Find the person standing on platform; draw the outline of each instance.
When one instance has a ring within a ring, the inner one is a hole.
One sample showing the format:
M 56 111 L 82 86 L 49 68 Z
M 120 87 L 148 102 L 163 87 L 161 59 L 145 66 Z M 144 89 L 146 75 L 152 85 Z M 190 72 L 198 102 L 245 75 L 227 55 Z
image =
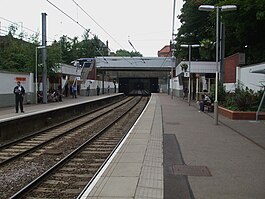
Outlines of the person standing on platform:
M 90 85 L 88 85 L 87 90 L 87 96 L 91 95 L 90 94 Z
M 75 81 L 72 85 L 72 98 L 77 98 L 77 87 Z
M 100 93 L 100 88 L 97 84 L 97 95 L 101 94 Z
M 23 98 L 25 94 L 25 90 L 23 86 L 19 83 L 21 82 L 19 81 L 17 82 L 17 86 L 15 86 L 13 92 L 15 95 L 15 104 L 16 112 L 17 114 L 20 106 L 20 110 L 23 114 L 24 113 L 23 106 Z

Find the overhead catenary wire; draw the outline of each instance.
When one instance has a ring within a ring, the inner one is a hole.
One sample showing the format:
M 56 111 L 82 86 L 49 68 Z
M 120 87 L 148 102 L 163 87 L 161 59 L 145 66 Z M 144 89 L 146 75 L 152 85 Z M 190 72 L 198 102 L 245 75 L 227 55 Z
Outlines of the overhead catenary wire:
M 92 34 L 89 29 L 85 28 L 85 26 L 84 26 L 74 19 L 69 15 L 57 6 L 48 0 L 45 0 L 58 10 L 70 19 L 77 24 L 87 32 L 93 36 L 94 37 L 96 36 Z M 106 59 L 103 55 L 98 49 L 95 44 L 94 45 L 92 41 L 92 45 L 93 44 L 96 49 L 104 59 L 107 63 L 108 63 Z
M 113 41 L 121 47 L 123 48 L 121 44 L 113 37 L 99 24 L 96 20 L 83 9 L 75 0 L 72 0 L 76 5 L 77 6 L 87 15 L 90 19 L 104 31 Z
M 84 30 L 89 32 L 89 29 L 86 28 L 81 24 L 69 15 L 57 6 L 50 1 L 49 0 L 45 0 L 58 10 L 70 19 L 84 29 Z
M 88 12 L 83 9 L 75 0 L 72 0 L 76 5 L 77 6 L 87 15 L 90 19 L 104 31 L 115 43 L 123 49 L 125 49 L 120 43 L 105 30 L 92 16 L 88 14 Z M 124 57 L 122 55 L 122 58 L 126 60 L 128 63 L 133 64 L 133 63 L 129 61 Z M 111 49 L 108 47 L 109 50 L 113 50 Z
M 19 22 L 14 22 L 5 18 L 0 16 L 1 19 L 6 21 L 12 24 L 14 24 L 18 25 Z M 38 32 L 24 26 L 23 25 L 23 29 L 25 29 L 38 34 Z
M 34 33 L 34 34 L 42 36 L 40 32 L 35 31 L 23 25 L 23 29 L 25 29 Z M 15 22 L 0 16 L 1 19 L 6 21 L 12 24 L 19 25 L 17 24 L 21 22 Z M 0 29 L 3 31 L 8 33 L 10 31 L 6 30 Z M 53 40 L 53 38 L 49 37 L 47 37 L 51 40 Z M 16 34 L 14 35 L 18 36 L 20 35 Z
M 138 52 L 129 39 L 128 40 L 129 43 L 135 51 Z M 146 63 L 144 59 L 141 57 L 142 62 L 145 63 Z
M 49 0 L 45 0 L 58 10 L 74 22 L 86 31 L 91 35 L 94 37 L 95 37 L 95 35 L 91 33 L 89 29 L 85 28 L 86 27 L 81 24 L 76 20 L 69 15 L 57 6 L 50 1 Z M 105 60 L 108 64 L 107 60 L 97 48 L 96 49 L 104 59 L 104 62 Z M 121 57 L 124 59 L 131 64 L 133 64 L 129 61 L 125 58 L 125 57 Z M 80 9 L 83 11 L 84 11 L 84 9 Z M 93 43 L 92 41 L 92 44 L 96 47 Z M 79 7 L 81 8 L 80 5 Z

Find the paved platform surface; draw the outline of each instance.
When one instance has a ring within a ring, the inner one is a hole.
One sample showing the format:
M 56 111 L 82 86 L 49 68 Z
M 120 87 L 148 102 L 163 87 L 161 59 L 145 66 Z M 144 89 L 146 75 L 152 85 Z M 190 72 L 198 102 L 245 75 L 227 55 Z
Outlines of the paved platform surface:
M 166 94 L 154 94 L 148 106 L 130 132 L 123 144 L 114 154 L 105 167 L 82 195 L 82 199 L 91 199 L 95 198 L 104 199 L 144 199 L 149 198 L 182 199 L 265 199 L 265 121 L 239 121 L 227 119 L 219 115 L 219 124 L 215 125 L 211 114 L 198 112 L 195 104 L 188 105 L 188 103 L 180 98 L 173 98 Z M 62 102 L 46 104 L 25 106 L 25 114 L 29 114 L 37 110 L 51 108 L 94 99 L 104 96 L 94 96 L 92 97 L 82 97 L 75 99 L 66 99 Z M 8 108 L 0 108 L 0 119 L 17 115 L 13 106 Z
M 215 125 L 212 116 L 208 114 L 199 112 L 195 105 L 188 106 L 188 103 L 178 98 L 172 100 L 167 94 L 154 94 L 148 107 L 145 111 L 128 136 L 122 147 L 117 152 L 105 170 L 101 172 L 94 182 L 83 195 L 82 199 L 91 199 L 95 198 L 106 199 L 120 198 L 127 199 L 165 198 L 170 199 L 194 198 L 199 199 L 265 199 L 265 122 L 243 121 L 235 121 L 229 120 L 221 116 L 219 118 L 219 125 Z
M 25 104 L 24 107 L 24 112 L 26 113 L 21 113 L 19 109 L 19 113 L 16 113 L 15 110 L 15 106 L 13 107 L 0 107 L 0 122 L 9 118 L 16 117 L 22 117 L 29 114 L 33 114 L 37 112 L 42 111 L 48 110 L 61 108 L 66 106 L 70 106 L 74 104 L 78 104 L 84 102 L 98 99 L 108 97 L 114 95 L 120 95 L 118 94 L 104 94 L 106 95 L 92 96 L 79 96 L 76 98 L 68 97 L 64 97 L 62 102 L 50 102 L 46 104 Z

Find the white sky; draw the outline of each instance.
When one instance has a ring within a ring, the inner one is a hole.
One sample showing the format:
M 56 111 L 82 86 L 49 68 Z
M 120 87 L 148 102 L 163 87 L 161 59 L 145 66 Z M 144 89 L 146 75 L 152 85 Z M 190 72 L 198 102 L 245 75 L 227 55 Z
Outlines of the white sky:
M 109 48 L 114 52 L 119 49 L 124 49 L 133 52 L 133 48 L 128 44 L 128 38 L 136 49 L 145 56 L 157 56 L 157 51 L 169 43 L 172 37 L 173 0 L 95 0 L 91 1 L 85 0 L 74 0 L 105 30 L 103 30 L 90 18 L 80 9 L 76 6 L 73 0 L 49 0 L 77 21 L 83 26 L 91 30 L 92 33 L 96 35 L 104 42 L 109 41 Z M 0 11 L 0 16 L 1 28 L 0 34 L 1 36 L 10 24 L 7 20 L 18 23 L 19 28 L 17 33 L 20 33 L 22 25 L 24 31 L 33 34 L 25 28 L 31 29 L 41 33 L 41 13 L 45 12 L 47 15 L 47 40 L 51 41 L 58 38 L 63 35 L 71 37 L 78 36 L 80 39 L 85 30 L 68 18 L 54 7 L 46 0 L 1 0 Z M 176 16 L 180 14 L 180 10 L 183 4 L 182 0 L 176 0 Z M 179 21 L 175 20 L 175 34 L 180 25 Z

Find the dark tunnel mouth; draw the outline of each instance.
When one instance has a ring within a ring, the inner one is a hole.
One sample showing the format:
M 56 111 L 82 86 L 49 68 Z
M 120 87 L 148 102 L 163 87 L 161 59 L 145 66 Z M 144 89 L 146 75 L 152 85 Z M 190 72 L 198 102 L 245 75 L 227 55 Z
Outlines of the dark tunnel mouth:
M 141 95 L 150 96 L 152 92 L 153 93 L 159 93 L 158 78 L 134 78 L 128 77 L 126 78 L 119 78 L 119 92 L 123 93 L 126 95 Z

